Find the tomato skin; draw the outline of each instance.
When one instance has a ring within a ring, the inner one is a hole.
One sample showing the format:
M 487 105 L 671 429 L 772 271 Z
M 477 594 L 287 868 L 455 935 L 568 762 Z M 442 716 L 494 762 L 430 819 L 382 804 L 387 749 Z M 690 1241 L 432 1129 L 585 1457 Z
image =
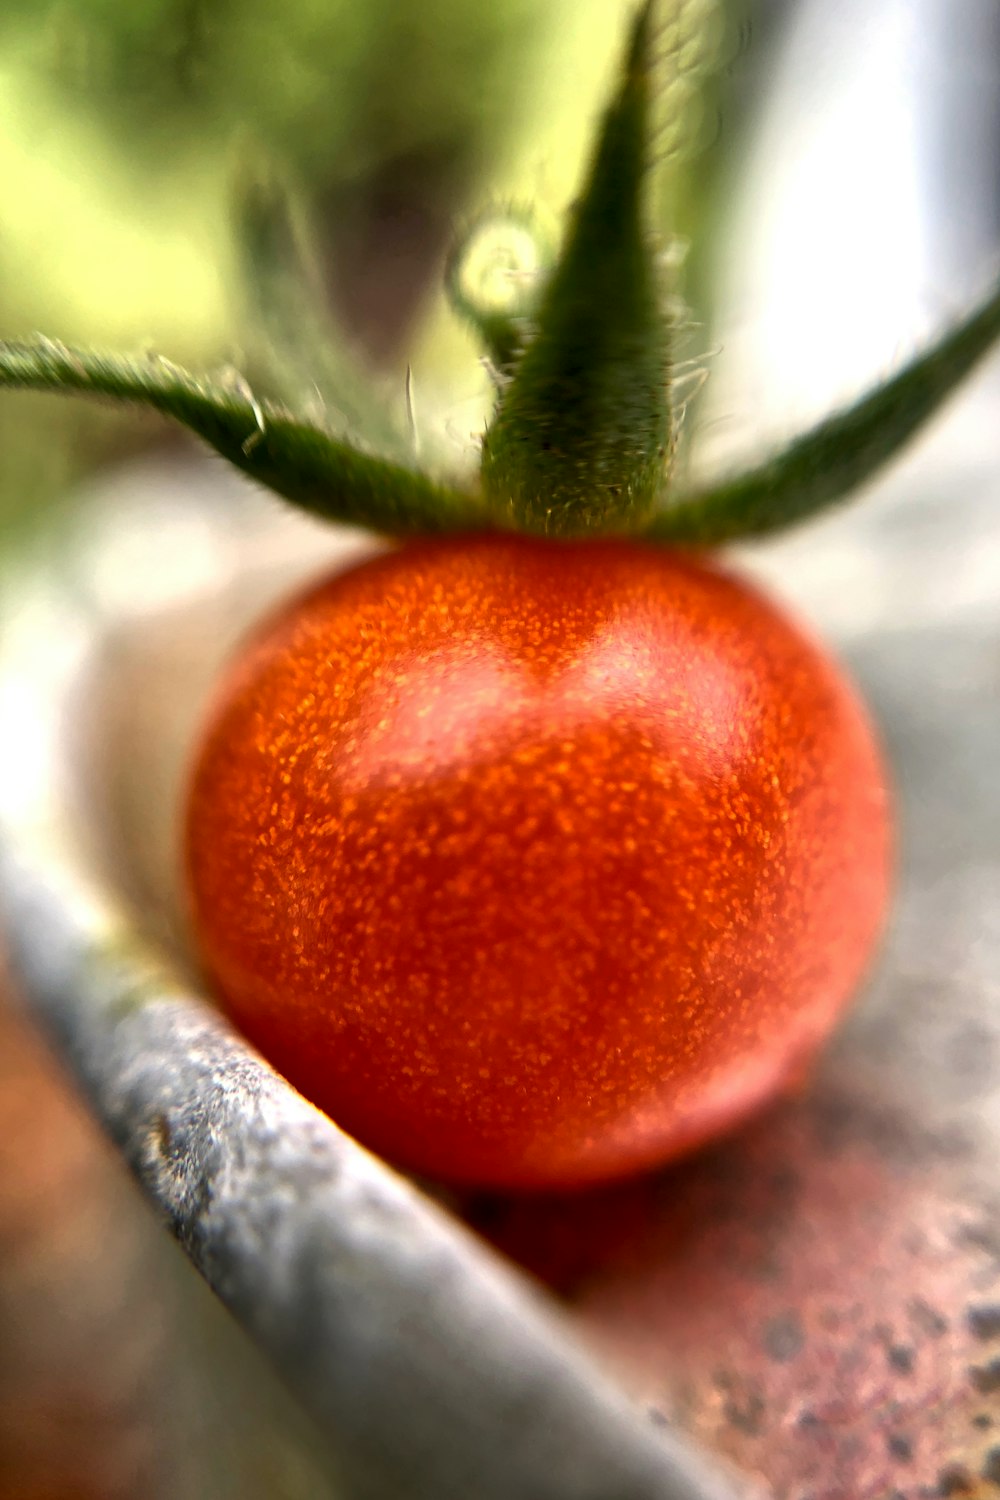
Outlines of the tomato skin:
M 883 921 L 888 889 L 888 801 L 881 759 L 862 708 L 838 667 L 773 604 L 713 564 L 622 541 L 564 543 L 488 535 L 413 543 L 325 581 L 260 629 L 223 682 L 195 763 L 187 812 L 187 878 L 197 944 L 226 1011 L 268 1058 L 344 1128 L 397 1163 L 453 1181 L 512 1187 L 568 1186 L 627 1174 L 671 1158 L 728 1127 L 797 1076 L 850 1000 Z

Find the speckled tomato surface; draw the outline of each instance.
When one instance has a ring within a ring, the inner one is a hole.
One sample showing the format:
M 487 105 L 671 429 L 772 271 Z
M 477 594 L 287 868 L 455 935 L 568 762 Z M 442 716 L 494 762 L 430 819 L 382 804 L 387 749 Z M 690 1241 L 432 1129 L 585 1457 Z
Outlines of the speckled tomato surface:
M 489 536 L 414 543 L 326 581 L 287 607 L 251 640 L 223 683 L 198 753 L 187 812 L 187 876 L 197 944 L 225 1008 L 254 1043 L 305 1093 L 360 1139 L 403 1165 L 456 1181 L 512 1186 L 568 1185 L 629 1173 L 680 1153 L 735 1122 L 799 1074 L 854 992 L 881 924 L 887 896 L 887 802 L 883 769 L 865 715 L 839 668 L 768 600 L 715 566 L 622 542 L 566 544 Z

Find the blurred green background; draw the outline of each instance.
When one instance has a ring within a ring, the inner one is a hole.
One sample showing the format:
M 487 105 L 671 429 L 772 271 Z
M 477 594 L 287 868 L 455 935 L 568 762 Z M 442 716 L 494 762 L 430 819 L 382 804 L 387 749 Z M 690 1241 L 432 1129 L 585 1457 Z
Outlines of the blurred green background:
M 410 360 L 420 407 L 466 434 L 481 422 L 488 387 L 469 336 L 445 308 L 439 287 L 445 255 L 462 220 L 491 202 L 533 202 L 557 225 L 580 173 L 587 137 L 608 86 L 631 5 L 627 0 L 426 0 L 420 7 L 397 0 L 294 0 L 279 7 L 263 0 L 9 0 L 0 13 L 0 336 L 18 338 L 41 332 L 68 342 L 157 352 L 192 367 L 247 366 L 249 298 L 233 229 L 233 187 L 240 173 L 259 165 L 291 186 L 309 212 L 324 297 L 342 326 L 344 341 L 384 373 L 387 389 L 400 392 Z M 739 29 L 723 0 L 681 0 L 664 7 L 664 98 L 659 208 L 673 230 L 690 237 L 711 196 L 711 162 L 718 140 L 714 91 L 731 79 Z M 22 395 L 0 402 L 0 539 L 6 540 L 81 474 L 141 445 L 174 441 L 159 424 L 79 403 Z M 699 194 L 689 192 L 697 159 Z

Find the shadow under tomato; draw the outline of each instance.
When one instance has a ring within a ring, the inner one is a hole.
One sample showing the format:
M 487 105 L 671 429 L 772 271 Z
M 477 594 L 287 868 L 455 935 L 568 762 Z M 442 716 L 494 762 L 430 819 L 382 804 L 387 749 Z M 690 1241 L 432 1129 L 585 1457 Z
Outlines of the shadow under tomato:
M 675 1422 L 784 1495 L 845 1500 L 892 1493 L 901 1496 L 988 1493 L 1000 1482 L 1000 1214 L 983 1193 L 980 1153 L 968 1135 L 948 1125 L 921 1130 L 899 1104 L 874 1102 L 852 1081 L 849 1049 L 844 1049 L 808 1094 L 773 1109 L 741 1135 L 681 1166 L 636 1181 L 571 1197 L 474 1198 L 462 1205 L 469 1222 L 514 1260 L 544 1280 L 566 1301 L 581 1333 L 656 1420 Z

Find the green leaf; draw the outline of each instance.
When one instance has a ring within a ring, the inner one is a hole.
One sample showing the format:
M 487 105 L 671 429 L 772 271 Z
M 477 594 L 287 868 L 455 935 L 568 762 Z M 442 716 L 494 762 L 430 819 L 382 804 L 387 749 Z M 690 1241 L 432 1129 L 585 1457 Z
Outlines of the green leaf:
M 298 409 L 309 409 L 309 402 L 320 403 L 340 435 L 361 439 L 406 462 L 413 454 L 412 437 L 391 417 L 391 403 L 375 387 L 368 374 L 346 352 L 345 333 L 335 326 L 302 214 L 297 212 L 290 194 L 272 170 L 262 165 L 260 153 L 255 150 L 251 163 L 237 173 L 234 201 L 235 230 L 250 314 L 246 336 L 252 362 L 261 366 L 261 376 L 278 396 Z
M 644 537 L 660 542 L 707 546 L 773 531 L 803 520 L 842 500 L 896 455 L 1000 338 L 1000 283 L 971 314 L 893 376 L 848 407 L 827 418 L 759 466 L 705 489 L 678 495 L 644 529 Z
M 484 439 L 481 474 L 486 500 L 502 523 L 553 535 L 600 533 L 633 527 L 654 503 L 662 487 L 672 441 L 669 401 L 669 327 L 662 300 L 655 246 L 647 222 L 653 80 L 653 5 L 641 8 L 632 30 L 617 92 L 603 119 L 589 174 L 571 220 L 563 251 L 541 298 L 531 338 L 501 392 L 497 410 Z
M 313 515 L 390 534 L 426 533 L 481 528 L 486 519 L 477 500 L 411 469 L 362 452 L 277 405 L 257 399 L 238 374 L 225 379 L 197 377 L 157 356 L 130 358 L 70 348 L 48 339 L 32 343 L 0 343 L 0 387 L 82 393 L 145 405 L 182 423 L 247 475 Z

